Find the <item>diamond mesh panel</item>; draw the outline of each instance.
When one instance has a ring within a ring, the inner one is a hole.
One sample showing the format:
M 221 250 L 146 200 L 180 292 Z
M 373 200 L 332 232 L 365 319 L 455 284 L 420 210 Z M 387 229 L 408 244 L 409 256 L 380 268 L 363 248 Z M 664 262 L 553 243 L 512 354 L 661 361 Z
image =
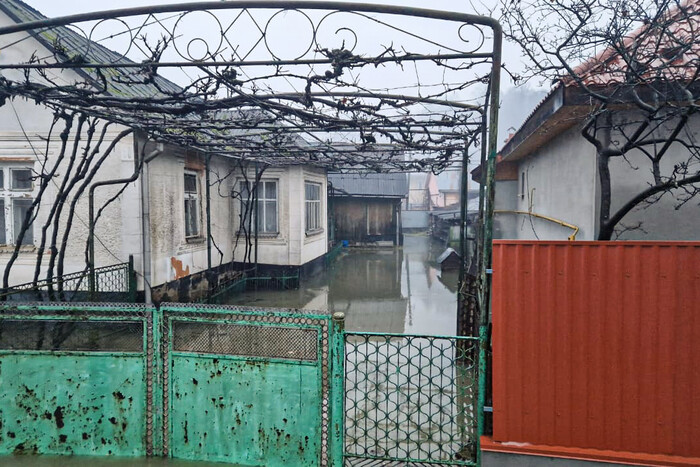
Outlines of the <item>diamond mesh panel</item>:
M 451 464 L 474 465 L 476 446 L 477 367 L 473 350 L 478 344 L 478 340 L 468 338 L 415 336 L 398 337 L 365 333 L 347 333 L 346 348 L 346 393 L 345 448 L 346 465 L 392 465 Z
M 272 358 L 289 359 L 307 361 L 318 361 L 318 331 L 311 329 L 269 326 L 208 323 L 173 322 L 173 350 L 181 351 Z

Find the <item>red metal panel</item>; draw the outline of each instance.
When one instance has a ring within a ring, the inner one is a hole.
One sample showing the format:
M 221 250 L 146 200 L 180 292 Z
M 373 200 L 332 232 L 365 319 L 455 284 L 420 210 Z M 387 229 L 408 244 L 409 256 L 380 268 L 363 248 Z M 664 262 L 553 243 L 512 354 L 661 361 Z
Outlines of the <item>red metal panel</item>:
M 700 261 L 700 242 L 557 242 L 495 241 L 493 259 L 493 396 L 495 441 L 695 457 L 700 457 Z

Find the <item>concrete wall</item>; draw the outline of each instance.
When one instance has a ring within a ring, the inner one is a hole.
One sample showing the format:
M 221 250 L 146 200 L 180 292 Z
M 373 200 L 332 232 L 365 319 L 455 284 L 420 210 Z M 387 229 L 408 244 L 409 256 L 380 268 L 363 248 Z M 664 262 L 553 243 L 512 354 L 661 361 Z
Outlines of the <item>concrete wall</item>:
M 427 229 L 429 225 L 429 211 L 408 211 L 402 210 L 401 215 L 402 227 L 405 229 Z
M 162 284 L 206 269 L 208 261 L 207 253 L 206 198 L 206 177 L 204 156 L 172 146 L 166 146 L 162 154 L 149 163 L 148 171 L 150 207 L 150 220 L 152 285 Z M 230 194 L 234 177 L 227 176 L 233 169 L 230 162 L 222 158 L 212 158 L 210 163 L 211 195 L 211 224 L 213 243 L 217 246 L 212 248 L 212 266 L 232 261 L 232 222 Z M 187 239 L 185 234 L 184 175 L 186 170 L 197 176 L 199 198 L 198 209 L 199 235 Z

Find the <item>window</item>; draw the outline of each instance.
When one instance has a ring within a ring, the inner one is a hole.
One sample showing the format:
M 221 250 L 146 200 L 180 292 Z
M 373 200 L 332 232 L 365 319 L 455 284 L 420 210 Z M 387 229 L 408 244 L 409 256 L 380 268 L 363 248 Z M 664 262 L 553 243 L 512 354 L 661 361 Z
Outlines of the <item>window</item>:
M 246 223 L 245 228 L 248 229 L 248 225 L 254 226 L 257 218 L 257 229 L 258 233 L 274 234 L 278 233 L 277 212 L 277 181 L 259 181 L 257 191 L 257 213 L 253 207 L 253 203 L 255 195 L 253 188 L 254 183 L 244 181 L 240 182 L 241 205 L 241 219 Z M 254 230 L 251 226 L 250 231 Z
M 321 221 L 321 185 L 316 183 L 305 182 L 305 195 L 306 233 L 322 230 Z
M 188 238 L 200 236 L 199 221 L 199 187 L 197 173 L 185 172 L 184 177 L 184 202 L 185 224 L 185 237 Z
M 28 192 L 33 191 L 33 176 L 32 169 L 24 167 L 0 167 L 0 245 L 15 245 L 19 243 L 23 245 L 32 245 L 34 240 L 33 235 L 33 228 L 30 223 L 20 242 L 19 237 L 26 215 L 31 209 L 34 201 Z
M 29 169 L 10 169 L 11 175 L 11 189 L 17 191 L 31 191 L 33 187 L 32 186 L 32 171 Z

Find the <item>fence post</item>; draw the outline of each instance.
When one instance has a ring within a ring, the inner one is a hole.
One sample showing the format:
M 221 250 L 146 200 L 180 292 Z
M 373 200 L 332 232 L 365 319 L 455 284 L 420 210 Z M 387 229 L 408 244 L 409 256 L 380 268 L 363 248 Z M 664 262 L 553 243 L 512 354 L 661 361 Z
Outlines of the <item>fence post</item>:
M 345 372 L 344 366 L 345 360 L 345 315 L 341 312 L 337 312 L 332 315 L 329 356 L 331 360 L 330 397 L 330 450 L 330 466 L 339 467 L 343 466 L 344 446 L 344 432 Z
M 137 286 L 136 275 L 134 265 L 134 260 L 133 255 L 129 255 L 128 260 L 128 299 L 129 303 L 136 303 L 136 290 Z
M 162 346 L 163 339 L 162 334 L 164 329 L 163 314 L 159 307 L 153 306 L 150 310 L 152 317 L 153 358 L 152 363 L 153 372 L 150 376 L 153 382 L 152 389 L 152 412 L 153 416 L 152 437 L 153 452 L 156 457 L 163 456 L 164 452 L 163 447 L 164 417 L 163 396 L 166 389 L 163 374 L 165 369 L 163 361 Z

